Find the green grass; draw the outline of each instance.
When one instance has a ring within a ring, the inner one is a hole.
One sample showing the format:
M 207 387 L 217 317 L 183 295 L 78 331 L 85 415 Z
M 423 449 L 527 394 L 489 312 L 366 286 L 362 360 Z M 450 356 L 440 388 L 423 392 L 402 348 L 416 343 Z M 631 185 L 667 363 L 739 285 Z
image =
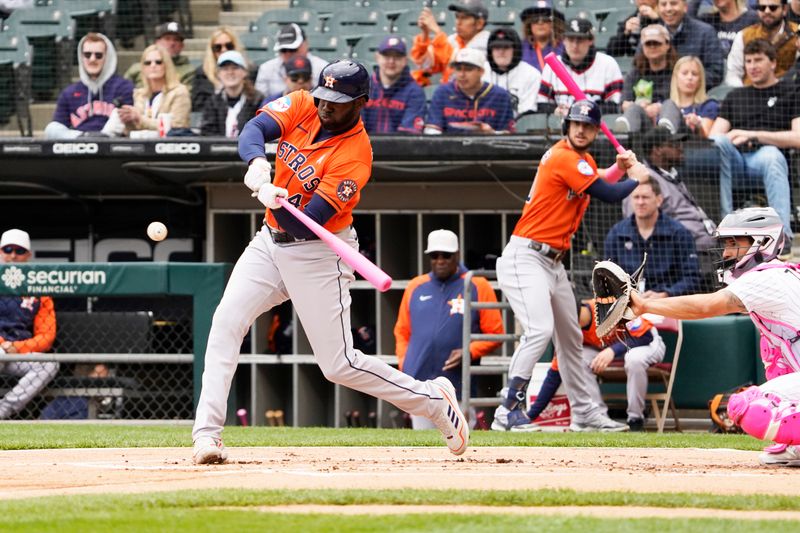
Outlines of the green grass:
M 587 493 L 568 490 L 522 491 L 343 490 L 254 491 L 226 489 L 214 491 L 194 491 L 118 496 L 71 496 L 0 502 L 0 531 L 57 531 L 61 533 L 92 530 L 134 531 L 151 530 L 188 531 L 241 531 L 254 526 L 273 531 L 306 530 L 334 531 L 344 528 L 351 531 L 391 530 L 396 531 L 453 531 L 457 530 L 478 531 L 602 531 L 765 531 L 797 530 L 797 521 L 747 521 L 743 529 L 741 521 L 704 519 L 632 519 L 620 520 L 573 517 L 508 516 L 500 509 L 494 514 L 490 509 L 482 515 L 459 515 L 456 508 L 452 514 L 428 515 L 400 514 L 388 517 L 267 514 L 260 513 L 253 507 L 299 504 L 351 505 L 355 504 L 440 505 L 450 508 L 455 505 L 514 506 L 536 507 L 540 506 L 589 505 L 614 506 L 631 505 L 669 508 L 690 507 L 707 509 L 756 510 L 800 510 L 800 502 L 795 497 L 758 495 L 730 497 L 701 494 L 645 494 L 602 492 Z
M 89 424 L 44 424 L 0 423 L 0 449 L 87 448 L 130 447 L 182 447 L 191 445 L 191 429 L 187 426 L 152 426 Z M 747 435 L 719 435 L 704 433 L 613 433 L 609 434 L 595 433 L 507 433 L 481 431 L 472 433 L 471 446 L 528 446 L 597 447 L 698 448 L 727 448 L 743 450 L 760 450 L 765 444 Z M 436 430 L 422 431 L 386 429 L 277 428 L 261 427 L 228 427 L 223 434 L 226 446 L 443 446 L 441 436 Z

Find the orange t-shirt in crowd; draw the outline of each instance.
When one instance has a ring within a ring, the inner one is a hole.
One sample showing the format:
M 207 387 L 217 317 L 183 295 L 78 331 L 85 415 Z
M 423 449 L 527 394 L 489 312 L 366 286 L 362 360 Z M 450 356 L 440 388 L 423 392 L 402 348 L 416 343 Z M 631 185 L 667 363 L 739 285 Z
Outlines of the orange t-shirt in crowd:
M 279 124 L 281 131 L 276 152 L 275 177 L 272 183 L 288 190 L 288 201 L 301 209 L 310 201 L 314 193 L 319 194 L 337 211 L 323 226 L 334 234 L 352 225 L 352 210 L 358 203 L 361 191 L 371 176 L 372 150 L 369 138 L 361 119 L 348 131 L 318 142 L 313 142 L 321 127 L 313 97 L 307 91 L 294 91 L 267 104 L 257 112 L 266 113 Z M 282 229 L 268 208 L 266 214 L 267 224 L 274 229 Z
M 576 231 L 590 202 L 590 196 L 584 192 L 598 177 L 596 163 L 589 153 L 575 151 L 566 140 L 561 140 L 545 153 L 541 161 L 523 210 L 522 215 L 513 232 L 514 235 L 547 244 L 559 250 L 569 249 L 571 237 Z

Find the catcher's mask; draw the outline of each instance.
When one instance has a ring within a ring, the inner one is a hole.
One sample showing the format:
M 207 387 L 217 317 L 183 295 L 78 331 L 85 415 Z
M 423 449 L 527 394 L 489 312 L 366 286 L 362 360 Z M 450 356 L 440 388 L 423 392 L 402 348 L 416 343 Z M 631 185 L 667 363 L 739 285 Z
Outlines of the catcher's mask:
M 744 273 L 762 263 L 768 262 L 776 258 L 782 250 L 785 238 L 782 221 L 775 210 L 770 207 L 765 208 L 744 208 L 729 214 L 723 219 L 715 232 L 719 246 L 709 251 L 718 254 L 718 258 L 715 262 L 719 282 L 725 285 L 729 284 Z M 751 243 L 747 246 L 734 245 L 726 247 L 726 240 L 730 245 L 730 240 L 738 237 L 750 237 Z M 735 249 L 735 256 L 726 259 L 724 255 L 726 250 Z

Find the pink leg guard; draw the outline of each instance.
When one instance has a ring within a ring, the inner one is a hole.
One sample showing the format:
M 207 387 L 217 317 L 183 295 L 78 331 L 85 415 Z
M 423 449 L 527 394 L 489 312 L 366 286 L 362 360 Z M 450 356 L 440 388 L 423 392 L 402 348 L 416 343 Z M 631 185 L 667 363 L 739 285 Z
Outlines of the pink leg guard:
M 752 387 L 742 392 L 732 395 L 729 400 L 728 407 L 728 413 L 731 419 L 747 433 L 759 439 L 772 441 L 782 444 L 800 444 L 800 413 L 796 413 L 796 405 L 785 401 L 781 402 L 779 398 L 771 394 L 765 394 L 757 387 Z

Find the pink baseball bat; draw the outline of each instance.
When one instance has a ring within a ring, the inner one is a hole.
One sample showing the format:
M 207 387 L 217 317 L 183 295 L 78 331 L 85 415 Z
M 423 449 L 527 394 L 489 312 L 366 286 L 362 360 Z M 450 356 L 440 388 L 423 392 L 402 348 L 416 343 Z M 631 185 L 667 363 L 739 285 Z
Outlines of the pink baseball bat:
M 310 218 L 283 198 L 278 197 L 277 201 L 323 241 L 349 265 L 366 279 L 381 292 L 387 291 L 391 286 L 392 278 L 378 267 L 357 251 Z
M 565 85 L 570 94 L 578 100 L 584 99 L 588 99 L 584 92 L 580 88 L 559 60 L 555 54 L 551 52 L 544 57 L 544 61 L 548 64 L 556 75 Z M 606 170 L 605 179 L 612 183 L 617 182 L 625 172 L 615 163 Z M 618 153 L 624 153 L 625 150 L 613 134 L 609 129 L 606 124 L 601 121 L 600 128 L 615 148 Z

